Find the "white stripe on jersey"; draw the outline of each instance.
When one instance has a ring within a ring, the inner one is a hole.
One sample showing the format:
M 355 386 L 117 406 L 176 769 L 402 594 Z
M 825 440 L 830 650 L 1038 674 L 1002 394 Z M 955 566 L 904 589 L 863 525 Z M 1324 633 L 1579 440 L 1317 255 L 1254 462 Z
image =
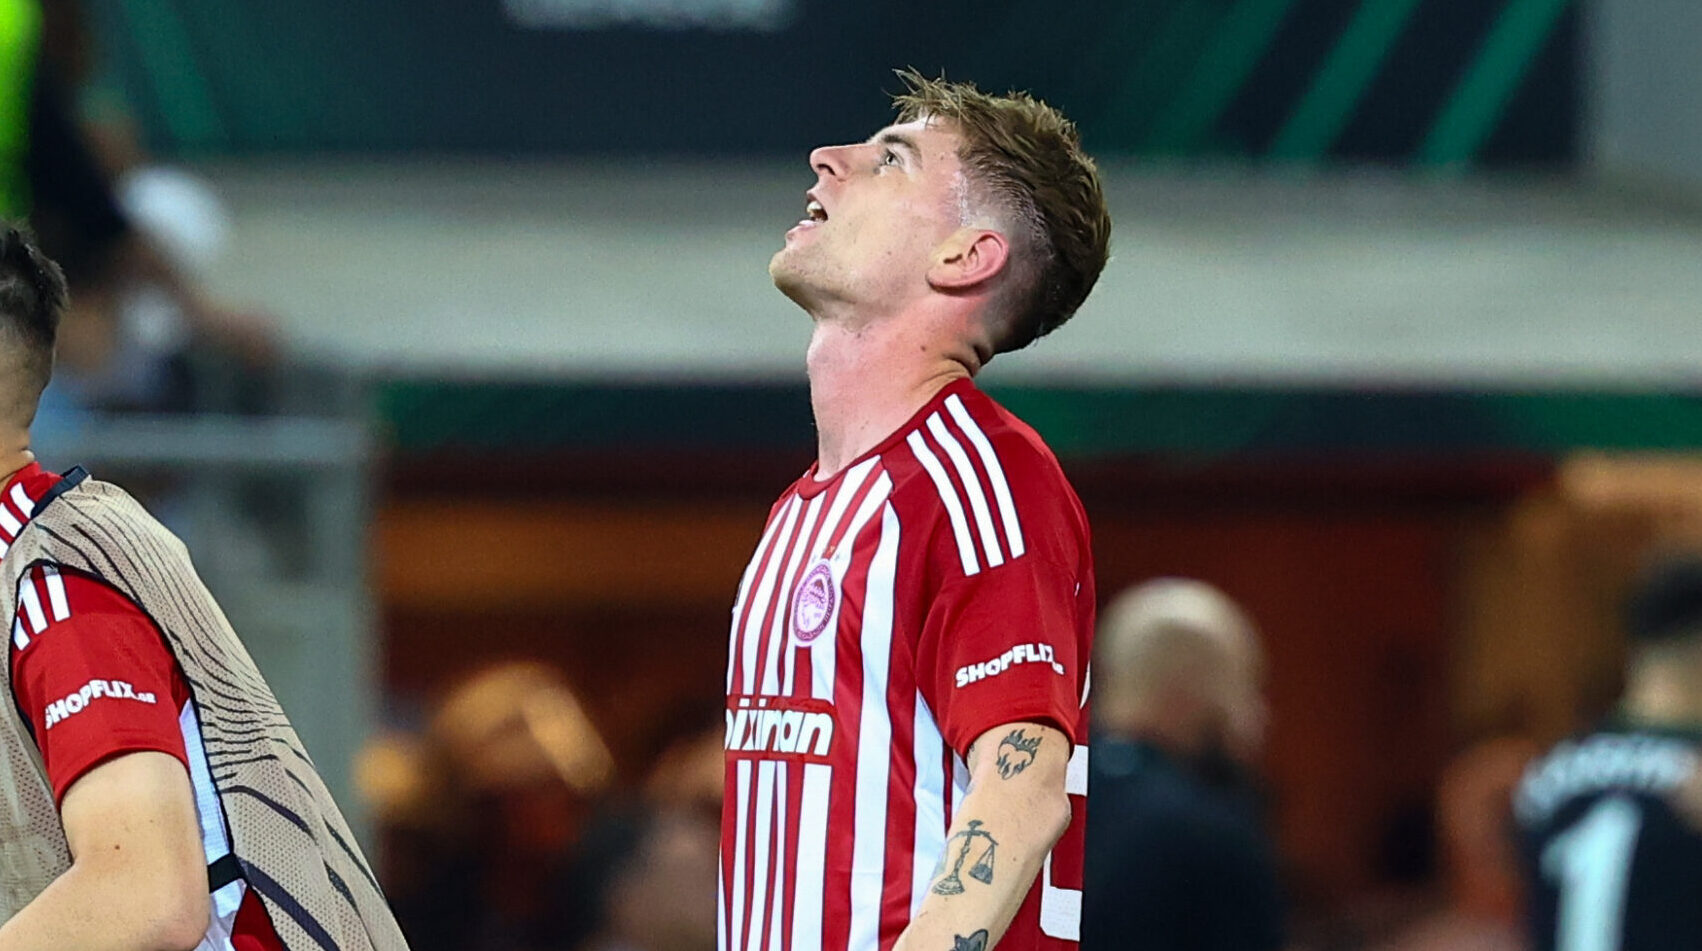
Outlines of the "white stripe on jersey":
M 826 885 L 825 856 L 832 767 L 825 764 L 811 763 L 805 765 L 800 806 L 795 894 L 790 948 L 802 951 L 819 947 L 823 937 L 823 908 Z
M 886 504 L 893 487 L 890 475 L 883 471 L 854 515 L 844 535 L 845 540 L 855 540 L 869 521 Z M 811 671 L 812 677 L 811 696 L 815 699 L 833 702 L 837 662 L 837 650 L 822 650 L 812 653 Z M 835 555 L 837 560 L 848 564 L 852 557 L 854 545 L 846 545 Z M 837 632 L 837 613 L 844 599 L 840 599 L 841 603 L 835 607 L 836 613 L 828 630 Z
M 21 616 L 16 616 L 14 620 L 12 631 L 12 639 L 14 646 L 17 650 L 23 650 L 31 643 L 31 639 L 25 631 L 23 624 L 23 620 Z
M 913 920 L 929 892 L 934 866 L 945 850 L 947 825 L 944 808 L 944 741 L 932 713 L 919 690 L 915 699 L 914 728 L 914 758 L 916 773 L 914 792 L 916 811 L 913 855 L 913 876 L 910 915 Z
M 740 947 L 743 939 L 746 888 L 745 875 L 750 866 L 747 855 L 748 816 L 751 787 L 752 762 L 748 760 L 740 760 L 736 765 L 737 784 L 734 861 L 733 866 L 734 877 L 732 903 L 731 929 L 725 949 Z
M 29 518 L 34 514 L 35 503 L 25 491 L 21 483 L 13 485 L 10 495 L 13 504 L 25 520 Z
M 769 522 L 742 579 L 731 617 L 735 635 L 739 633 L 739 619 L 746 603 L 755 574 L 784 519 L 777 516 Z M 730 695 L 733 691 L 738 653 L 741 641 L 739 636 L 729 636 L 729 654 L 727 668 L 727 691 Z
M 844 535 L 845 539 L 855 539 L 869 521 L 882 507 L 890 496 L 893 486 L 891 476 L 883 471 L 854 515 Z M 839 556 L 849 561 L 852 551 L 847 548 L 840 551 Z
M 888 788 L 892 726 L 887 698 L 895 603 L 896 573 L 900 526 L 896 511 L 889 502 L 883 509 L 880 541 L 868 571 L 861 635 L 863 678 L 855 795 L 851 878 L 849 948 L 858 949 L 878 947 L 882 892 L 884 884 Z
M 17 595 L 17 602 L 21 611 L 27 616 L 30 633 L 39 636 L 45 631 L 48 622 L 40 601 L 33 572 L 26 572 L 20 580 Z
M 870 473 L 879 461 L 879 457 L 874 457 L 858 465 L 847 472 L 840 486 L 836 491 L 834 500 L 824 524 L 822 539 L 817 547 L 818 557 L 820 552 L 825 551 L 825 544 L 838 525 L 850 503 Z M 878 491 L 880 485 L 878 481 L 871 491 Z M 847 533 L 845 537 L 850 538 L 854 537 L 854 533 Z
M 792 533 L 802 501 L 794 497 L 783 516 L 783 524 L 774 541 L 774 545 L 768 557 L 768 563 L 754 595 L 744 607 L 747 613 L 741 636 L 743 643 L 741 694 L 754 693 L 756 664 L 761 639 L 758 635 L 764 608 L 770 601 L 780 572 L 782 556 L 790 542 Z
M 993 524 L 989 505 L 979 478 L 961 445 L 946 427 L 937 411 L 928 418 L 927 425 L 929 430 L 944 449 L 957 471 L 971 505 L 989 567 L 997 567 L 1005 561 Z
M 775 805 L 776 809 L 774 852 L 775 858 L 772 891 L 773 899 L 768 936 L 764 946 L 772 951 L 781 951 L 784 947 L 782 939 L 787 864 L 786 860 L 788 819 L 787 802 L 789 783 L 788 764 L 784 762 L 774 763 L 776 778 Z
M 0 504 L 0 530 L 4 530 L 7 536 L 15 539 L 23 527 L 22 521 L 9 510 L 4 504 Z
M 785 651 L 785 645 L 788 638 L 790 603 L 789 595 L 795 585 L 803 566 L 810 564 L 806 559 L 806 544 L 824 506 L 825 497 L 819 495 L 809 503 L 804 517 L 796 530 L 794 537 L 787 542 L 794 548 L 777 591 L 780 601 L 772 606 L 773 615 L 767 635 L 768 646 L 760 685 L 762 695 L 777 695 L 779 688 L 779 659 Z M 747 680 L 748 684 L 754 685 L 754 681 Z
M 955 818 L 961 810 L 962 802 L 967 793 L 969 778 L 969 772 L 966 764 L 962 757 L 957 756 L 954 751 L 952 755 L 951 778 L 951 790 L 952 804 L 951 815 Z
M 758 762 L 757 797 L 755 814 L 754 849 L 755 858 L 747 941 L 744 946 L 749 951 L 762 951 L 767 928 L 767 901 L 771 893 L 768 880 L 769 869 L 781 864 L 771 861 L 771 844 L 774 816 L 774 761 Z
M 965 408 L 959 395 L 953 394 L 946 399 L 945 405 L 966 436 L 975 447 L 991 482 L 1000 510 L 1012 559 L 1022 556 L 1026 550 L 1015 504 L 1003 469 L 987 437 Z
M 826 548 L 843 518 L 851 500 L 879 461 L 879 457 L 874 457 L 847 471 L 842 482 L 833 492 L 833 500 L 822 523 L 805 565 L 810 566 L 825 555 Z M 783 659 L 780 695 L 789 696 L 794 694 L 797 662 L 790 650 L 784 650 L 780 655 Z M 836 631 L 842 598 L 836 598 L 831 615 L 823 621 L 825 631 Z M 862 523 L 862 508 L 854 515 L 855 523 L 847 538 L 855 538 L 855 531 Z M 789 582 L 782 590 L 787 590 L 797 583 L 796 574 L 788 574 Z M 790 604 L 783 604 L 779 614 L 789 619 Z M 849 560 L 849 550 L 839 562 L 843 564 Z M 765 679 L 765 692 L 773 692 Z M 883 473 L 882 478 L 889 487 L 891 482 Z M 882 483 L 878 481 L 872 490 L 879 490 Z M 784 625 L 781 644 L 785 645 Z
M 71 615 L 64 581 L 57 567 L 45 564 L 41 569 L 45 586 L 49 597 L 50 613 L 54 622 L 67 620 Z
M 193 704 L 185 704 L 179 716 L 180 731 L 184 740 L 192 785 L 201 831 L 205 861 L 209 865 L 232 852 L 230 837 L 204 748 L 200 725 Z M 209 928 L 195 951 L 232 951 L 235 920 L 247 889 L 246 883 L 240 879 L 229 883 L 211 895 Z
M 919 430 L 910 433 L 906 440 L 918 460 L 928 473 L 935 485 L 940 498 L 948 514 L 956 541 L 965 575 L 976 575 L 980 569 L 962 505 L 940 462 L 928 447 Z
M 727 905 L 727 897 L 725 869 L 724 863 L 717 861 L 717 949 L 729 948 L 728 927 L 725 912 Z

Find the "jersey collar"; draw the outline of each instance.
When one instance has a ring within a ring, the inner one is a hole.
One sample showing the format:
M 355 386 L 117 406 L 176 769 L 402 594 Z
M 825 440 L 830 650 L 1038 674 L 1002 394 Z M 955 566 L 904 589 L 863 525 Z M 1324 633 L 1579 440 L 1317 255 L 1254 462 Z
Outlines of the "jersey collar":
M 61 478 L 46 471 L 37 463 L 31 463 L 10 478 L 0 490 L 0 557 L 4 557 L 9 548 L 35 513 L 38 503 Z
M 872 457 L 881 455 L 903 440 L 916 429 L 952 395 L 966 393 L 977 388 L 972 378 L 965 377 L 952 380 L 933 395 L 903 425 L 883 439 L 874 447 L 866 451 L 826 478 L 819 478 L 819 458 L 794 484 L 793 488 L 799 496 L 805 499 L 812 499 L 839 481 L 848 472 Z

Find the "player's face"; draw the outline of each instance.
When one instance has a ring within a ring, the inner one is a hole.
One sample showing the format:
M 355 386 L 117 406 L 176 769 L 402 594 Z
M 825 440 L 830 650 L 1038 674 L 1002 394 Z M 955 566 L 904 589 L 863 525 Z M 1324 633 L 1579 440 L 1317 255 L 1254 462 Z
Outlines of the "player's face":
M 897 309 L 908 299 L 928 293 L 927 273 L 936 248 L 962 225 L 961 165 L 957 155 L 959 135 L 940 120 L 922 119 L 885 128 L 865 143 L 819 148 L 809 156 L 818 181 L 808 193 L 805 218 L 786 233 L 784 246 L 772 259 L 769 270 L 779 289 L 810 311 L 836 303 L 871 304 L 878 308 Z

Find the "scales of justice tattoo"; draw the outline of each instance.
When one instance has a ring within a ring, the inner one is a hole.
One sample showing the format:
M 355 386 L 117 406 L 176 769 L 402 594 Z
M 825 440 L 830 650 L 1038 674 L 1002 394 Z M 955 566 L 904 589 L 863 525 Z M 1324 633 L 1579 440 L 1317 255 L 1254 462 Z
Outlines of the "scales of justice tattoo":
M 998 844 L 992 835 L 981 828 L 983 824 L 980 820 L 969 820 L 968 828 L 954 836 L 952 842 L 961 842 L 949 874 L 934 885 L 932 891 L 942 895 L 958 895 L 966 891 L 960 875 L 972 852 L 980 848 L 980 854 L 968 871 L 970 878 L 987 885 L 993 881 L 995 852 Z M 945 858 L 942 854 L 942 867 Z

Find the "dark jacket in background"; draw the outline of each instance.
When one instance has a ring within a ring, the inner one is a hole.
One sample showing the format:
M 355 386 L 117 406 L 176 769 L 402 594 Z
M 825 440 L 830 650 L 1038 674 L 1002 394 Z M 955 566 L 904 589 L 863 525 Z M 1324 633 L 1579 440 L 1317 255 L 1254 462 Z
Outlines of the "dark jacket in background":
M 1082 951 L 1276 951 L 1284 945 L 1284 914 L 1274 850 L 1261 826 L 1254 797 L 1247 792 L 1211 785 L 1176 759 L 1148 744 L 1096 737 L 1091 754 L 1084 907 L 1081 940 Z

